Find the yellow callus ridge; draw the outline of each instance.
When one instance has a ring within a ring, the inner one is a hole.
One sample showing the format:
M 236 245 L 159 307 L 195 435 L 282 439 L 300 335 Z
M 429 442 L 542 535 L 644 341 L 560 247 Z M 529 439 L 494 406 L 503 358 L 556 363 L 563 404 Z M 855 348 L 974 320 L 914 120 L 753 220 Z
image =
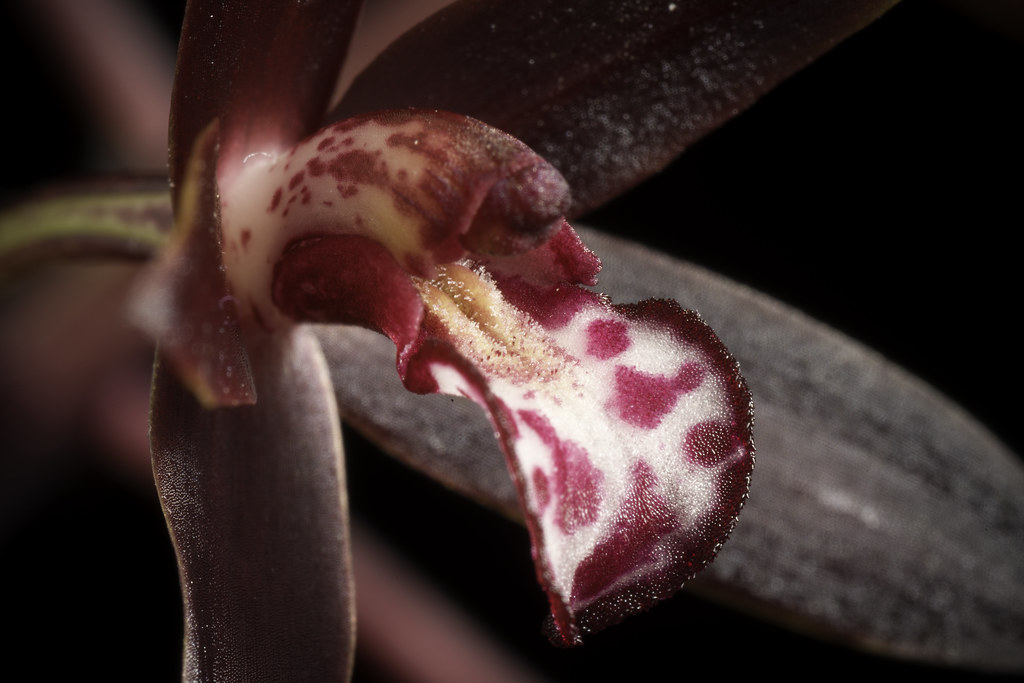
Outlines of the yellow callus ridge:
M 458 350 L 487 375 L 504 378 L 517 383 L 529 380 L 551 381 L 566 364 L 566 355 L 552 341 L 538 323 L 504 299 L 493 280 L 483 268 L 474 268 L 464 262 L 439 266 L 433 279 L 413 278 L 428 314 L 448 332 L 450 340 Z

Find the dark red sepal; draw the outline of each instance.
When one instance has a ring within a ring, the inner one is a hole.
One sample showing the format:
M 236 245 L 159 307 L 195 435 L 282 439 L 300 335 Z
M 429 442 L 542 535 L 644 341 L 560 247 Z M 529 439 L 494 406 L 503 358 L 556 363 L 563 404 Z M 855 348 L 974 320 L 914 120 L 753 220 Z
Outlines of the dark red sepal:
M 152 399 L 151 440 L 155 480 L 178 558 L 185 612 L 184 680 L 246 683 L 252 680 L 330 682 L 344 683 L 350 679 L 354 646 L 354 601 L 349 544 L 347 504 L 338 417 L 324 358 L 309 329 L 298 327 L 257 338 L 251 346 L 256 376 L 265 390 L 257 406 L 205 409 L 165 362 L 157 362 Z
M 156 263 L 140 277 L 139 289 L 133 301 L 132 311 L 136 323 L 158 341 L 167 360 L 204 405 L 211 406 L 251 404 L 256 401 L 256 391 L 241 330 L 236 302 L 228 288 L 222 264 L 218 189 L 215 175 L 218 155 L 218 127 L 215 121 L 198 138 L 180 191 L 175 226 L 170 243 Z
M 285 149 L 319 128 L 362 4 L 361 0 L 304 0 L 297 2 L 255 2 L 244 0 L 189 0 L 186 10 L 172 96 L 170 147 L 171 180 L 176 185 L 181 182 L 188 154 L 201 131 L 214 119 L 222 120 L 224 161 L 236 165 L 249 153 Z

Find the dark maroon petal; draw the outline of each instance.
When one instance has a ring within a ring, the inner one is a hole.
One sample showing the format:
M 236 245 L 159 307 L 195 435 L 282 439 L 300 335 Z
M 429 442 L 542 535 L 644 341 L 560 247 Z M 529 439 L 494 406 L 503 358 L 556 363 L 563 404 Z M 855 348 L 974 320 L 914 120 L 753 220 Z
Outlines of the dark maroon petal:
M 190 0 L 186 10 L 172 100 L 171 131 L 171 178 L 176 184 L 181 181 L 187 157 L 197 136 L 214 119 L 222 120 L 222 160 L 235 164 L 248 154 L 287 148 L 319 127 L 326 108 L 361 5 L 360 0 L 306 0 L 299 2 L 264 2 L 241 0 Z
M 487 0 L 458 2 L 419 25 L 394 44 L 358 77 L 330 118 L 335 121 L 361 111 L 402 106 L 435 107 L 474 116 L 521 139 L 559 169 L 568 180 L 573 193 L 573 216 L 589 210 L 658 170 L 697 139 L 752 104 L 760 96 L 893 5 L 896 0 L 765 0 L 730 4 L 714 0 L 627 0 L 622 2 L 541 0 L 514 2 Z
M 354 639 L 354 607 L 349 550 L 347 506 L 338 419 L 324 361 L 317 342 L 305 328 L 298 328 L 252 343 L 254 366 L 263 392 L 258 405 L 205 410 L 165 363 L 158 363 L 154 384 L 151 435 L 155 477 L 178 557 L 185 604 L 185 680 L 250 681 L 348 681 L 351 670 Z
M 175 231 L 161 258 L 142 275 L 132 308 L 133 320 L 157 341 L 165 357 L 203 404 L 209 406 L 245 404 L 255 402 L 256 395 L 238 315 L 238 305 L 228 289 L 222 264 L 218 198 L 215 174 L 218 129 L 215 122 L 197 140 L 195 150 L 179 193 Z

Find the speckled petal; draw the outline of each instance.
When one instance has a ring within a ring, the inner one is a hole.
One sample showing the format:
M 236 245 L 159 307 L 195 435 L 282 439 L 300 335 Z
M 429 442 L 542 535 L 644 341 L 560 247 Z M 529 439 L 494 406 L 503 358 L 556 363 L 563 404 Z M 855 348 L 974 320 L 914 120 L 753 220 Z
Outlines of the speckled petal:
M 420 339 L 399 352 L 399 366 L 407 387 L 420 392 L 434 391 L 469 397 L 487 409 L 502 443 L 533 540 L 539 579 L 549 594 L 554 624 L 552 639 L 567 645 L 669 596 L 710 561 L 729 535 L 747 494 L 753 463 L 751 398 L 734 359 L 700 317 L 672 302 L 652 300 L 629 306 L 612 306 L 602 297 L 565 280 L 539 276 L 540 270 L 515 271 L 514 265 L 547 260 L 552 250 L 578 241 L 566 225 L 563 238 L 521 256 L 475 267 L 451 266 L 437 279 L 419 285 L 427 308 Z M 579 245 L 578 264 L 592 256 Z
M 245 318 L 252 319 L 266 329 L 277 329 L 295 320 L 359 323 L 351 311 L 339 312 L 337 304 L 365 299 L 360 309 L 404 307 L 400 300 L 416 300 L 410 287 L 401 295 L 398 275 L 433 278 L 437 264 L 455 261 L 470 253 L 501 254 L 523 252 L 556 234 L 569 201 L 567 184 L 551 166 L 516 139 L 470 118 L 444 112 L 404 109 L 361 116 L 327 127 L 284 153 L 250 158 L 234 172 L 234 180 L 221 197 L 225 268 Z M 340 272 L 369 264 L 390 283 L 385 291 L 377 291 L 375 278 L 360 279 Z M 388 323 L 418 329 L 418 319 Z M 372 314 L 363 324 L 379 329 L 378 315 Z M 343 281 L 325 272 L 332 260 Z

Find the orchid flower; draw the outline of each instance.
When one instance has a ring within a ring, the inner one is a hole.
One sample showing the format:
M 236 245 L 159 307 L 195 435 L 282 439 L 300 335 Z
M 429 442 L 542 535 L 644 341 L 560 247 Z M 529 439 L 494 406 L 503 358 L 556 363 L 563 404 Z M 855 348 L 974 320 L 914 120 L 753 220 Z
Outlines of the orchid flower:
M 668 5 L 666 34 L 652 33 L 646 4 L 634 3 L 635 14 L 592 10 L 636 40 L 624 63 L 645 56 L 663 64 L 659 78 L 634 83 L 652 112 L 623 139 L 610 141 L 618 101 L 598 94 L 634 93 L 623 80 L 588 81 L 589 55 L 578 56 L 580 94 L 519 71 L 506 74 L 499 93 L 458 82 L 456 66 L 492 54 L 501 65 L 515 61 L 499 48 L 556 60 L 597 40 L 561 44 L 494 41 L 480 28 L 511 25 L 524 9 L 462 2 L 406 37 L 370 67 L 334 109 L 326 106 L 355 18 L 355 3 L 313 3 L 287 8 L 245 8 L 244 3 L 192 2 L 187 10 L 173 104 L 170 162 L 176 230 L 160 259 L 141 277 L 133 305 L 136 321 L 159 341 L 152 416 L 154 471 L 178 553 L 186 602 L 186 678 L 247 677 L 249 670 L 277 677 L 343 678 L 351 665 L 352 615 L 344 483 L 334 394 L 355 423 L 386 425 L 380 405 L 404 401 L 387 391 L 366 392 L 372 341 L 350 330 L 303 326 L 306 322 L 357 324 L 385 334 L 397 348 L 398 375 L 409 390 L 464 395 L 486 408 L 513 477 L 512 493 L 464 481 L 455 485 L 502 508 L 517 503 L 532 537 L 538 577 L 550 600 L 553 638 L 567 644 L 671 594 L 719 551 L 745 498 L 752 462 L 750 396 L 730 354 L 698 316 L 664 300 L 619 307 L 580 285 L 597 285 L 598 260 L 561 216 L 577 216 L 660 167 L 711 124 L 665 125 L 691 108 L 741 107 L 881 8 L 858 7 L 788 64 L 767 46 L 769 80 L 754 49 L 749 70 L 730 82 L 731 56 L 673 82 L 666 42 L 703 20 L 763 29 L 760 17 L 719 15 L 705 7 Z M 721 97 L 695 106 L 684 96 L 692 80 L 718 79 Z M 427 68 L 454 81 L 446 87 L 410 71 L 411 55 L 437 57 Z M 427 427 L 459 443 L 464 425 L 439 421 Z M 445 52 L 436 44 L 454 24 L 468 39 Z M 636 275 L 632 284 L 615 281 L 618 291 L 656 287 L 660 279 Z M 423 444 L 422 468 L 437 471 L 444 457 Z M 391 431 L 403 452 L 426 435 Z M 652 82 L 673 92 L 664 102 L 650 91 Z M 792 12 L 815 17 L 809 3 Z M 532 149 L 492 125 L 528 140 Z
M 290 6 L 191 2 L 186 13 L 171 119 L 171 173 L 177 226 L 174 243 L 143 283 L 137 306 L 142 323 L 159 340 L 151 423 L 154 470 L 178 553 L 186 592 L 186 677 L 198 679 L 236 671 L 237 664 L 287 675 L 327 649 L 335 653 L 338 677 L 351 660 L 352 614 L 341 447 L 326 360 L 302 322 L 356 324 L 383 333 L 396 344 L 398 373 L 409 390 L 469 397 L 487 409 L 505 451 L 533 542 L 538 576 L 550 599 L 554 640 L 567 644 L 671 594 L 710 560 L 728 537 L 745 497 L 753 463 L 751 398 L 732 356 L 696 314 L 659 300 L 621 308 L 578 285 L 596 285 L 597 261 L 561 216 L 570 208 L 569 187 L 556 170 L 517 140 L 473 119 L 436 110 L 396 109 L 350 117 L 310 133 L 327 100 L 358 4 L 330 2 Z M 239 521 L 259 510 L 284 532 L 239 536 Z M 225 622 L 252 624 L 224 645 L 209 647 L 201 633 Z M 269 599 L 242 607 L 222 595 L 255 590 Z M 327 603 L 332 613 L 321 621 L 301 619 Z

